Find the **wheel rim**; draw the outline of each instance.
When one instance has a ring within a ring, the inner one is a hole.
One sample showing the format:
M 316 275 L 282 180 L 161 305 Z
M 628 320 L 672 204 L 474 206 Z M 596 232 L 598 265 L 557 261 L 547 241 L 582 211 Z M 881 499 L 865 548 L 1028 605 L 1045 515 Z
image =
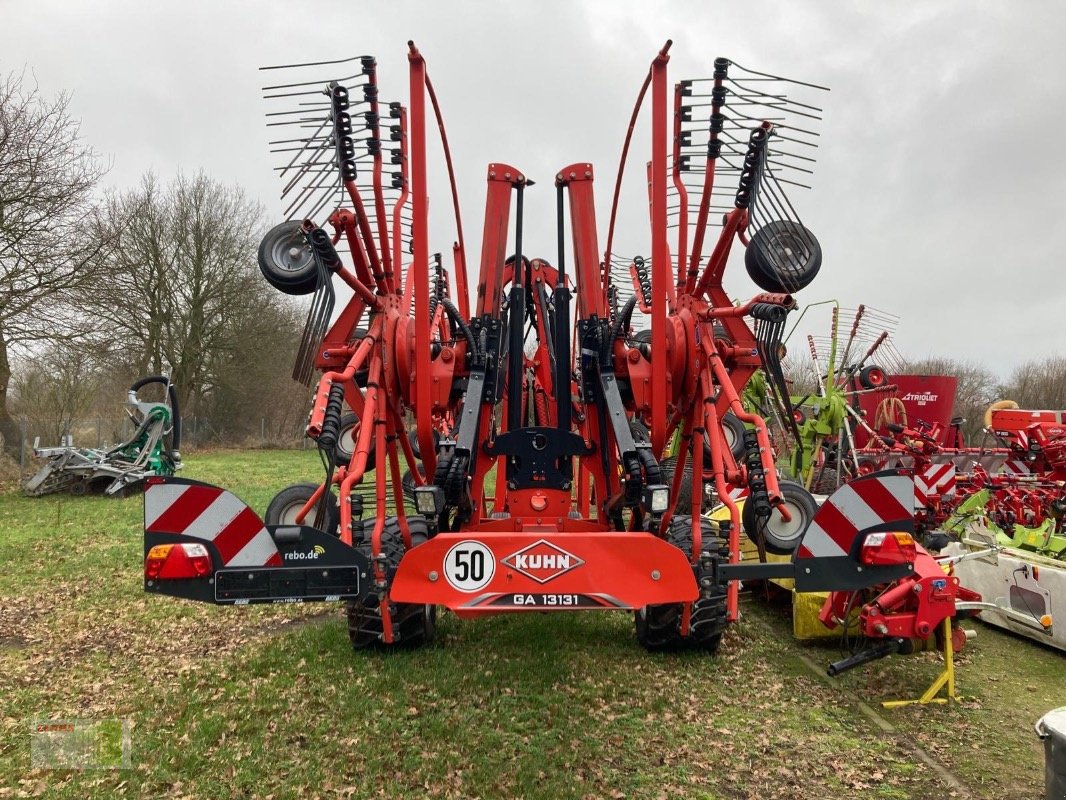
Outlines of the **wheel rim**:
M 347 455 L 349 459 L 354 455 L 354 449 L 356 445 L 356 438 L 357 425 L 353 424 L 344 427 L 340 432 L 338 440 L 337 448 L 342 455 Z
M 294 274 L 299 273 L 306 269 L 313 259 L 313 254 L 310 246 L 302 236 L 298 236 L 294 233 L 279 235 L 272 244 L 270 251 L 271 259 L 276 269 L 281 272 Z
M 278 525 L 294 525 L 299 524 L 296 519 L 297 515 L 306 503 L 309 498 L 300 500 L 294 500 L 285 506 L 281 511 L 278 518 Z M 303 524 L 310 524 L 306 517 Z
M 803 509 L 794 502 L 786 499 L 784 504 L 792 519 L 786 523 L 776 508 L 766 523 L 765 532 L 783 542 L 790 542 L 800 538 L 807 526 L 807 517 Z
M 723 439 L 728 450 L 732 451 L 736 443 L 736 432 L 728 425 L 721 426 L 723 435 Z
M 766 239 L 764 251 L 767 262 L 773 271 L 779 275 L 800 276 L 806 270 L 811 254 L 809 246 L 800 233 L 789 226 L 772 232 Z

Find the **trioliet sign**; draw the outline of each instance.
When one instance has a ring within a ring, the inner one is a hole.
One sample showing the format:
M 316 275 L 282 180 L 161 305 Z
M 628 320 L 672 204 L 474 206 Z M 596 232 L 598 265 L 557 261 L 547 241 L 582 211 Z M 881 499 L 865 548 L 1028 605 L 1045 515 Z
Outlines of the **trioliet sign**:
M 954 376 L 934 375 L 889 375 L 887 383 L 898 387 L 894 395 L 883 393 L 868 393 L 860 395 L 860 403 L 868 424 L 873 428 L 878 420 L 878 409 L 883 403 L 895 405 L 891 398 L 899 398 L 906 412 L 906 425 L 914 428 L 919 420 L 931 424 L 940 423 L 942 427 L 941 444 L 951 444 L 950 422 L 957 388 L 957 380 Z M 856 433 L 856 446 L 862 447 L 870 437 L 860 428 Z M 882 434 L 886 433 L 882 424 L 878 432 Z

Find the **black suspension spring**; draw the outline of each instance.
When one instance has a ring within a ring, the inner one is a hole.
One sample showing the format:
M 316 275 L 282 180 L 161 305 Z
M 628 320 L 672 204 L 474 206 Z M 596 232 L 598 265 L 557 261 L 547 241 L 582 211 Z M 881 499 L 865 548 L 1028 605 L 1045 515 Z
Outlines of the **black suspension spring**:
M 341 418 L 344 398 L 344 388 L 342 384 L 336 383 L 331 386 L 328 397 L 321 430 L 318 440 L 318 446 L 330 453 L 334 452 L 340 436 Z
M 759 444 L 756 432 L 751 429 L 744 433 L 745 457 L 748 473 L 748 480 L 749 496 L 747 502 L 751 504 L 756 517 L 763 518 L 770 516 L 771 510 Z
M 636 256 L 633 261 L 634 269 L 637 275 L 638 281 L 643 299 L 643 306 L 651 306 L 651 282 L 647 263 L 642 256 Z

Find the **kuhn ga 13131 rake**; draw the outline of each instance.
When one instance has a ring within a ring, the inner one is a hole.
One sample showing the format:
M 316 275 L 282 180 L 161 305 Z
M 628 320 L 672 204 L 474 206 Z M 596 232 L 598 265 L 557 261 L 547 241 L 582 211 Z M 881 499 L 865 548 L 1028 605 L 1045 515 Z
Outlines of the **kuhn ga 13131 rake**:
M 534 182 L 515 165 L 490 163 L 478 282 L 468 285 L 467 258 L 445 128 L 423 55 L 409 43 L 409 104 L 383 102 L 374 57 L 287 67 L 294 78 L 274 82 L 265 95 L 293 105 L 270 113 L 290 217 L 263 240 L 259 260 L 266 279 L 282 292 L 314 296 L 294 377 L 307 382 L 319 370 L 307 432 L 323 454 L 324 480 L 289 488 L 276 497 L 265 520 L 224 489 L 176 478 L 153 479 L 145 495 L 145 590 L 219 605 L 344 600 L 354 646 L 420 644 L 433 637 L 436 606 L 446 606 L 461 617 L 512 611 L 616 609 L 634 612 L 637 637 L 646 648 L 717 648 L 725 626 L 737 617 L 737 586 L 743 578 L 793 577 L 799 590 L 858 590 L 911 575 L 917 552 L 912 536 L 912 481 L 889 471 L 850 483 L 846 497 L 817 511 L 810 500 L 782 495 L 764 420 L 745 411 L 738 396 L 755 370 L 764 369 L 779 396 L 788 403 L 780 361 L 782 332 L 796 292 L 816 277 L 821 247 L 801 222 L 785 191 L 809 171 L 819 109 L 805 98 L 820 88 L 756 72 L 719 57 L 710 78 L 667 84 L 668 44 L 653 59 L 634 109 L 630 135 L 650 87 L 650 234 L 645 257 L 623 258 L 611 249 L 630 137 L 626 136 L 604 248 L 599 247 L 591 163 L 572 163 L 554 173 L 558 249 L 554 264 L 524 251 L 523 198 Z M 455 238 L 449 266 L 430 250 L 427 187 L 427 129 L 439 128 L 454 204 Z M 730 496 L 743 487 L 758 523 L 749 533 L 760 545 L 793 554 L 783 563 L 738 563 L 740 513 Z M 727 259 L 739 241 L 748 273 L 763 293 L 736 303 L 721 286 Z M 700 515 L 705 481 L 729 508 L 730 521 L 719 525 Z M 690 507 L 675 508 L 680 483 L 691 475 Z M 350 300 L 334 315 L 336 282 L 351 290 Z M 315 68 L 353 74 L 329 81 L 306 77 Z M 666 456 L 677 457 L 669 484 L 660 465 Z

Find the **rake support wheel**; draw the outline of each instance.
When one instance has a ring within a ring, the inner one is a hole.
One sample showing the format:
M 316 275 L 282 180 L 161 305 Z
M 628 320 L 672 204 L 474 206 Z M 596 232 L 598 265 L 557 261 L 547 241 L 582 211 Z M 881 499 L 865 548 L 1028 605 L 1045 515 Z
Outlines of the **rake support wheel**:
M 318 484 L 308 483 L 289 485 L 277 493 L 268 506 L 264 516 L 264 522 L 268 525 L 297 525 L 295 517 L 318 488 Z M 340 513 L 337 498 L 330 493 L 326 508 L 322 529 L 336 536 L 340 520 Z M 315 510 L 312 510 L 305 519 L 303 524 L 314 527 Z
M 312 248 L 298 221 L 286 221 L 272 228 L 263 238 L 258 249 L 258 261 L 263 277 L 276 289 L 288 295 L 304 295 L 315 291 L 318 281 L 318 271 Z
M 681 636 L 683 604 L 648 605 L 635 612 L 635 624 L 637 639 L 644 648 L 650 651 L 702 650 L 710 654 L 716 653 L 727 623 L 726 585 L 718 580 L 710 589 L 701 587 L 701 597 L 692 604 L 688 636 Z M 728 545 L 717 536 L 718 528 L 711 520 L 701 519 L 702 539 L 702 551 L 707 553 L 712 566 L 710 572 L 716 574 L 718 564 L 728 562 Z M 690 558 L 692 550 L 691 516 L 676 515 L 669 522 L 666 539 Z
M 776 220 L 763 225 L 751 238 L 745 253 L 745 266 L 750 277 L 763 291 L 779 293 L 793 293 L 804 288 L 812 282 L 820 270 L 822 259 L 820 244 L 811 232 L 800 223 L 784 220 Z
M 746 533 L 754 543 L 761 530 L 767 552 L 782 555 L 791 554 L 796 548 L 817 510 L 817 504 L 812 495 L 801 485 L 793 481 L 779 480 L 779 486 L 781 494 L 792 518 L 790 522 L 785 523 L 777 511 L 772 511 L 769 518 L 758 519 L 751 504 L 745 503 L 742 515 L 742 522 Z

